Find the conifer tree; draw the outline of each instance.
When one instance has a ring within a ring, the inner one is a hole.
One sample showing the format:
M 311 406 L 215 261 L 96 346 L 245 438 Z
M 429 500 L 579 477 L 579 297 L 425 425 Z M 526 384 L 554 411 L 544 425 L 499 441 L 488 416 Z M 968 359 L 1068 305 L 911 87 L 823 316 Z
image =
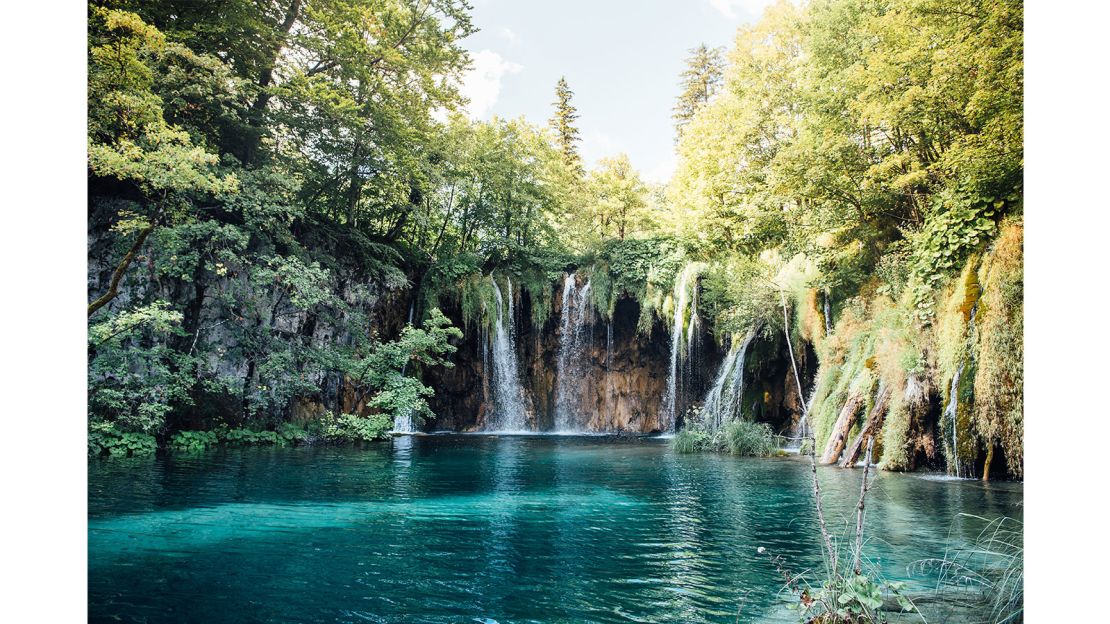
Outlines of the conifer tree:
M 577 109 L 570 103 L 573 93 L 569 88 L 565 77 L 561 77 L 556 86 L 556 101 L 552 103 L 555 108 L 555 113 L 548 123 L 554 131 L 556 136 L 556 144 L 563 155 L 565 163 L 576 172 L 581 174 L 583 170 L 580 157 L 576 145 L 579 140 L 579 131 L 575 123 L 578 117 Z
M 690 51 L 692 55 L 687 60 L 687 69 L 682 72 L 680 83 L 683 92 L 679 95 L 672 117 L 675 121 L 676 139 L 681 136 L 684 127 L 703 105 L 709 102 L 722 83 L 724 66 L 723 48 L 710 48 L 703 43 Z

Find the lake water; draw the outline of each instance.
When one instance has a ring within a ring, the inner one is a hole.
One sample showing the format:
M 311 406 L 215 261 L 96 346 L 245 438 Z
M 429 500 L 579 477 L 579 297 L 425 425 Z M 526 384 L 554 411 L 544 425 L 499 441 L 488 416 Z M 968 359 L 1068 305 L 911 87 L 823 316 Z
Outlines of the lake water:
M 783 556 L 792 570 L 821 569 L 820 547 L 809 484 L 809 464 L 797 458 L 758 459 L 674 454 L 663 440 L 598 437 L 441 435 L 401 438 L 364 449 L 315 447 L 229 450 L 141 459 L 108 459 L 89 462 L 89 621 L 160 622 L 470 622 L 487 618 L 501 622 L 713 622 L 792 621 L 778 573 L 758 546 Z M 908 580 L 916 592 L 932 586 L 935 579 L 907 568 L 916 560 L 943 555 L 946 547 L 963 543 L 977 535 L 980 524 L 959 514 L 1022 517 L 1021 484 L 930 480 L 917 475 L 880 473 L 868 499 L 866 556 L 887 578 Z M 836 533 L 849 537 L 861 470 L 820 469 L 828 516 Z

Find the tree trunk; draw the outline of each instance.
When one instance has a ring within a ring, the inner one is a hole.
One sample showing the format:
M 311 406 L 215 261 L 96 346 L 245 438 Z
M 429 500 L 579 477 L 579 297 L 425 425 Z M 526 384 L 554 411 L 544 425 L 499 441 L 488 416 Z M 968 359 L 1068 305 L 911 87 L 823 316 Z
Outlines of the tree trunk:
M 892 393 L 885 385 L 879 391 L 874 405 L 864 425 L 856 439 L 845 449 L 844 458 L 840 465 L 846 469 L 854 466 L 868 441 L 876 435 L 881 428 L 887 407 Z
M 982 481 L 989 481 L 990 469 L 993 458 L 994 450 L 994 444 L 989 442 L 988 445 L 982 475 Z
M 831 464 L 836 462 L 844 449 L 851 426 L 860 407 L 863 402 L 863 392 L 853 391 L 849 396 L 840 413 L 829 438 L 821 458 L 821 464 Z
M 147 238 L 155 230 L 156 225 L 151 225 L 141 230 L 137 239 L 114 271 L 107 292 L 88 305 L 88 316 L 90 317 L 99 309 L 107 304 L 118 295 L 118 288 L 123 276 Z
M 272 83 L 274 70 L 282 50 L 285 46 L 289 34 L 299 16 L 302 0 L 291 0 L 284 19 L 279 28 L 268 65 L 263 68 L 258 81 L 260 92 L 251 107 L 252 121 L 256 123 L 261 123 L 261 114 L 265 109 L 271 96 L 267 89 Z

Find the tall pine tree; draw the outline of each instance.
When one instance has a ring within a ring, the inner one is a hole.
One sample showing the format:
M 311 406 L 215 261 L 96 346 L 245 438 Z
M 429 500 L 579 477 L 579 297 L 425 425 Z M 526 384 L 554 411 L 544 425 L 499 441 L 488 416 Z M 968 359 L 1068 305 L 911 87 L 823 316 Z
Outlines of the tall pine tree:
M 553 104 L 555 108 L 554 116 L 550 119 L 549 124 L 556 134 L 556 143 L 563 156 L 565 163 L 576 172 L 581 174 L 583 170 L 576 143 L 580 140 L 579 131 L 575 124 L 578 117 L 577 109 L 570 103 L 573 93 L 569 88 L 565 77 L 561 77 L 556 86 L 556 100 Z
M 710 48 L 703 44 L 690 50 L 692 55 L 686 60 L 687 68 L 681 75 L 680 85 L 683 90 L 679 97 L 672 116 L 675 122 L 676 138 L 681 137 L 683 128 L 704 105 L 709 102 L 722 83 L 724 67 L 723 48 Z

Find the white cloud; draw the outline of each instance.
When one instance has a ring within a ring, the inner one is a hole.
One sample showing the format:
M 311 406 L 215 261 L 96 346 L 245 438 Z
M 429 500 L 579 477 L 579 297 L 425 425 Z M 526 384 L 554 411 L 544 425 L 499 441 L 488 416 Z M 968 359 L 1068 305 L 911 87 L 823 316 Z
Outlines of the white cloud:
M 710 5 L 728 19 L 735 19 L 744 15 L 751 18 L 757 18 L 761 16 L 764 9 L 774 3 L 775 0 L 709 0 Z M 743 9 L 739 13 L 738 9 Z
M 502 38 L 511 46 L 516 45 L 520 40 L 518 35 L 510 28 L 502 26 L 503 27 L 498 28 L 496 32 L 497 36 Z
M 463 76 L 460 93 L 469 100 L 466 109 L 471 118 L 482 119 L 496 103 L 500 94 L 503 76 L 521 71 L 523 67 L 516 63 L 505 60 L 499 53 L 485 49 L 473 54 L 473 66 Z

